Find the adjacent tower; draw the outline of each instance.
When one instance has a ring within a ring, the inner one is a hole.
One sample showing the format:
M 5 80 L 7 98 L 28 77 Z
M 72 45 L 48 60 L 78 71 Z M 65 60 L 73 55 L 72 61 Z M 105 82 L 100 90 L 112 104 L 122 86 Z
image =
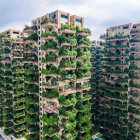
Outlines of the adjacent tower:
M 138 80 L 138 51 L 139 41 L 138 28 L 139 24 L 126 24 L 124 25 L 115 26 L 107 29 L 106 35 L 101 36 L 101 38 L 105 39 L 106 43 L 104 51 L 105 65 L 103 65 L 104 71 L 104 80 L 101 85 L 102 95 L 100 95 L 100 116 L 96 120 L 96 124 L 98 121 L 99 131 L 102 132 L 107 139 L 114 139 L 118 140 L 127 139 L 134 139 L 139 140 L 139 131 L 140 125 L 139 121 L 140 113 L 139 109 L 140 109 L 139 99 Z

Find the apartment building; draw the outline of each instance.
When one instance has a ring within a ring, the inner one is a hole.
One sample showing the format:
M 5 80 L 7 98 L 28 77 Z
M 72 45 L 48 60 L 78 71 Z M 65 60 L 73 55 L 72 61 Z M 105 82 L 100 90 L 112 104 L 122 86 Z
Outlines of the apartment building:
M 102 93 L 100 96 L 100 100 L 99 115 L 95 121 L 98 125 L 98 130 L 104 134 L 107 139 L 120 140 L 132 139 L 139 140 L 140 138 L 140 107 L 139 84 L 139 68 L 138 70 L 139 64 L 139 45 L 140 47 L 139 38 L 139 24 L 124 24 L 126 25 L 121 25 L 108 28 L 105 35 L 103 35 L 100 37 L 106 41 L 105 50 L 104 48 L 105 65 L 103 65 L 104 71 L 104 76 L 105 80 L 101 83 L 101 87 Z
M 100 115 L 98 114 L 101 114 L 100 109 L 100 100 L 102 99 L 101 94 L 102 96 L 101 83 L 102 83 L 104 79 L 103 72 L 104 72 L 103 70 L 104 60 L 105 62 L 104 57 L 103 52 L 104 54 L 104 48 L 105 42 L 101 41 L 92 41 L 91 50 L 91 54 L 92 54 L 91 58 L 92 68 L 92 94 L 93 92 L 92 100 L 93 104 L 92 111 L 93 117 L 92 122 L 94 126 L 93 129 L 95 132 L 96 135 L 99 131 L 98 128 L 99 128 L 97 119 L 98 120 Z
M 90 49 L 91 43 L 89 38 L 87 37 L 91 35 L 90 29 L 84 28 L 84 18 L 58 10 L 33 20 L 31 26 L 26 26 L 21 36 L 15 36 L 9 35 L 9 39 L 2 37 L 0 47 L 1 45 L 1 85 L 2 87 L 0 99 L 2 101 L 0 105 L 1 106 L 0 115 L 0 125 L 7 135 L 13 135 L 17 138 L 25 137 L 28 140 L 64 140 L 81 140 L 90 139 L 91 135 L 90 131 L 92 127 L 91 118 L 92 117 L 91 110 L 91 87 L 90 82 L 91 76 Z
M 129 130 L 130 128 L 129 135 L 130 137 L 134 137 L 136 139 L 140 139 L 140 90 L 139 81 L 140 76 L 139 72 L 140 64 L 139 65 L 140 59 L 139 55 L 140 45 L 140 24 L 133 24 L 130 33 L 130 42 L 129 40 L 130 46 L 130 57 L 129 74 L 129 87 L 130 85 L 129 94 Z

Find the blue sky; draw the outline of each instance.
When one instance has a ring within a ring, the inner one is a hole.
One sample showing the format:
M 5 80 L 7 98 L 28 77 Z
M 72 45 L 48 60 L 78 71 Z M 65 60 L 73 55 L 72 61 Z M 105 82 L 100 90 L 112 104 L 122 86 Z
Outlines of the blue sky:
M 31 19 L 41 16 L 47 13 L 55 10 L 58 9 L 78 15 L 83 16 L 85 19 L 85 26 L 90 28 L 92 31 L 92 39 L 98 39 L 100 35 L 100 34 L 104 33 L 107 27 L 116 25 L 120 24 L 131 23 L 136 23 L 140 22 L 140 15 L 139 17 L 140 9 L 140 1 L 138 0 L 0 0 L 0 31 L 11 28 L 16 28 L 21 29 L 23 28 L 25 24 L 30 24 Z

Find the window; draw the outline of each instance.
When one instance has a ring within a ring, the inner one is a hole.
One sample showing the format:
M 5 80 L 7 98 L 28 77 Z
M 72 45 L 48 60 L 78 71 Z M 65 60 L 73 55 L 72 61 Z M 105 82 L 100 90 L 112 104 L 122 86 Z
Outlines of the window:
M 123 29 L 128 29 L 128 26 L 124 26 Z
M 77 22 L 81 23 L 81 20 L 80 19 L 76 19 L 76 23 Z
M 19 32 L 13 32 L 13 34 L 19 34 Z
M 61 18 L 68 19 L 68 16 L 62 15 L 61 14 Z
M 112 32 L 113 31 L 117 30 L 117 28 L 112 28 Z

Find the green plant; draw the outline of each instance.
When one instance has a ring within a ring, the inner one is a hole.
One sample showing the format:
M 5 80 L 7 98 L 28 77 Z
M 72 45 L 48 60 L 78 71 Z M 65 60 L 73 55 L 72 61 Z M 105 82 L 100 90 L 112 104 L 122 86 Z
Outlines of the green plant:
M 76 27 L 74 25 L 70 24 L 61 24 L 61 29 L 67 29 L 76 30 Z

